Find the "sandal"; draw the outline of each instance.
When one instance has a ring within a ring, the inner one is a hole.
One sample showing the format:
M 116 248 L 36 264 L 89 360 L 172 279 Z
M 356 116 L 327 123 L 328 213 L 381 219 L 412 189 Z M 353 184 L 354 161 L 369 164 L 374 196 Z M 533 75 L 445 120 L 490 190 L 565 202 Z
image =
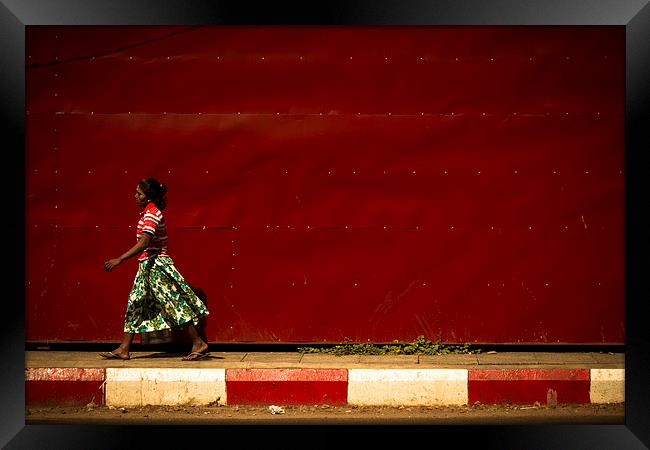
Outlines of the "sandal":
M 208 357 L 208 353 L 202 352 L 191 352 L 183 358 L 182 359 L 182 360 L 187 361 L 193 361 L 202 359 L 206 357 Z
M 106 359 L 114 359 L 127 360 L 131 358 L 129 357 L 124 358 L 112 352 L 102 352 L 104 353 L 99 353 L 99 355 Z

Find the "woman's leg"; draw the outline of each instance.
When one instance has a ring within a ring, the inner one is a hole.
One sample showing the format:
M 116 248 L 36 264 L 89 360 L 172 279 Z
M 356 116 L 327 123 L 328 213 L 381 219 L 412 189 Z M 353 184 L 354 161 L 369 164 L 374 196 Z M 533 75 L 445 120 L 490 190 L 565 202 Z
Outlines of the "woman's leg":
M 205 352 L 208 348 L 208 344 L 202 340 L 196 328 L 191 321 L 185 326 L 185 328 L 192 340 L 192 346 L 191 353 L 201 353 Z M 182 358 L 184 360 L 191 360 L 196 359 L 198 355 L 194 354 L 192 355 L 188 355 Z
M 111 352 L 112 354 L 117 356 L 122 359 L 129 359 L 130 357 L 129 351 L 130 347 L 135 335 L 134 333 L 129 333 L 125 332 L 121 343 L 119 347 Z M 113 357 L 107 353 L 103 353 L 102 356 L 107 357 Z

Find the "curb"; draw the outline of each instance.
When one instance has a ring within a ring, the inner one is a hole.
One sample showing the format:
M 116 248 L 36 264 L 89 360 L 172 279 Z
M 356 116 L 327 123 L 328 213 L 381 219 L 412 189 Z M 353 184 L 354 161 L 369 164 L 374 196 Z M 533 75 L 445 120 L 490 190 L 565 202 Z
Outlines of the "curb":
M 89 403 L 113 406 L 240 404 L 283 405 L 385 405 L 440 406 L 473 404 L 477 401 L 486 404 L 578 403 L 624 403 L 624 369 L 583 368 L 579 369 L 383 369 L 257 368 L 249 369 L 227 368 L 89 368 L 27 368 L 25 372 L 25 393 L 27 406 L 44 405 L 84 406 Z

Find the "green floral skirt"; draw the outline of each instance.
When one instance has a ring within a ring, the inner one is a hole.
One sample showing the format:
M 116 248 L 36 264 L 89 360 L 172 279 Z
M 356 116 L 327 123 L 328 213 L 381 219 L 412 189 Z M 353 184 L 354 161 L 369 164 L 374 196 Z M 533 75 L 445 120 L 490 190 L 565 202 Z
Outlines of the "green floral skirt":
M 133 286 L 129 296 L 125 317 L 124 332 L 131 333 L 146 333 L 168 329 L 177 328 L 191 321 L 194 325 L 198 325 L 201 318 L 209 314 L 206 306 L 196 295 L 175 267 L 172 259 L 168 256 L 156 256 L 140 262 Z

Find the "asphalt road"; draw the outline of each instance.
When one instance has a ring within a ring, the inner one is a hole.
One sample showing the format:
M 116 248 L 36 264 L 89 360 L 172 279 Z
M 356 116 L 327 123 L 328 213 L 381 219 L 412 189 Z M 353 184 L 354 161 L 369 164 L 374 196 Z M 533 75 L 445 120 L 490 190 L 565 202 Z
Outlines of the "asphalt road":
M 68 408 L 56 407 L 30 408 L 26 413 L 26 424 L 146 425 L 175 424 L 183 425 L 196 424 L 243 424 L 252 425 L 285 424 L 317 425 L 330 424 L 352 424 L 375 425 L 385 424 L 408 425 L 450 424 L 467 425 L 475 424 L 498 425 L 560 424 L 591 424 L 608 425 L 625 423 L 624 404 L 595 405 L 591 404 L 560 404 L 553 408 L 543 405 L 478 405 L 446 407 L 361 407 L 320 405 L 310 406 L 294 406 L 278 405 L 282 410 L 274 415 L 268 406 L 221 405 L 209 406 L 152 406 L 133 408 L 119 408 L 90 405 L 84 408 Z

